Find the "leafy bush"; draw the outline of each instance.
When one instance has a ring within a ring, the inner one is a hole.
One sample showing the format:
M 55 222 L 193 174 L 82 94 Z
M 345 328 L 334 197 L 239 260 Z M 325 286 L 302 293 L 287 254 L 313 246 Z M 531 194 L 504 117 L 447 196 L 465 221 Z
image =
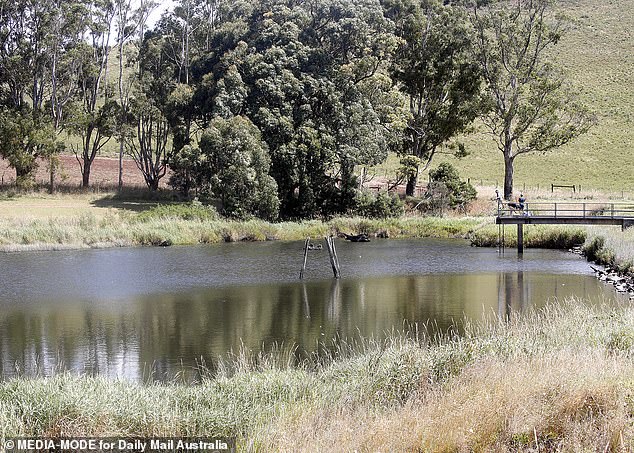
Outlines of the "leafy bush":
M 428 189 L 428 195 L 432 198 L 438 198 L 436 191 L 440 194 L 441 199 L 446 198 L 449 206 L 454 209 L 459 208 L 465 211 L 468 204 L 472 201 L 476 199 L 477 193 L 474 187 L 469 182 L 461 181 L 457 170 L 449 163 L 441 163 L 437 169 L 430 171 L 430 179 L 431 183 Z
M 588 241 L 583 247 L 583 251 L 588 260 L 593 261 L 597 261 L 600 257 L 600 253 L 603 252 L 605 244 L 605 238 L 601 236 L 596 236 Z
M 356 205 L 354 214 L 364 217 L 373 218 L 383 218 L 398 217 L 403 214 L 403 203 L 398 196 L 389 194 L 385 192 L 380 192 L 375 195 L 368 191 L 361 190 L 356 193 Z
M 247 118 L 236 116 L 229 119 L 214 118 L 202 135 L 199 143 L 200 153 L 201 178 L 205 182 L 211 196 L 221 200 L 223 213 L 234 218 L 247 219 L 253 216 L 268 220 L 274 220 L 278 218 L 280 203 L 277 194 L 277 184 L 269 173 L 271 162 L 266 143 L 262 139 L 259 129 Z

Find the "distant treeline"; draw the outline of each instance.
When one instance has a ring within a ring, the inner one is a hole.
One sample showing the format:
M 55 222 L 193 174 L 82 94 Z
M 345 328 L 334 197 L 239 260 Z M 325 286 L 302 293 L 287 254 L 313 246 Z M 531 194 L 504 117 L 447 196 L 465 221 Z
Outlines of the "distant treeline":
M 512 192 L 513 159 L 518 154 L 555 147 L 587 129 L 588 116 L 561 93 L 560 77 L 542 57 L 542 51 L 559 40 L 560 28 L 546 0 L 470 4 L 431 0 L 180 0 L 151 28 L 146 23 L 154 2 L 123 0 L 0 0 L 0 154 L 15 168 L 18 185 L 29 186 L 38 157 L 50 158 L 52 187 L 57 153 L 69 147 L 76 154 L 86 188 L 90 183 L 91 163 L 109 140 L 119 142 L 120 156 L 128 154 L 135 160 L 149 188 L 155 191 L 170 166 L 170 185 L 187 196 L 221 200 L 224 214 L 240 217 L 256 216 L 268 219 L 325 217 L 358 211 L 360 196 L 355 167 L 377 165 L 393 150 L 404 157 L 395 181 L 406 183 L 409 196 L 414 194 L 419 171 L 427 169 L 440 146 L 462 157 L 468 154 L 463 145 L 451 141 L 480 117 L 500 142 L 506 165 L 505 197 Z

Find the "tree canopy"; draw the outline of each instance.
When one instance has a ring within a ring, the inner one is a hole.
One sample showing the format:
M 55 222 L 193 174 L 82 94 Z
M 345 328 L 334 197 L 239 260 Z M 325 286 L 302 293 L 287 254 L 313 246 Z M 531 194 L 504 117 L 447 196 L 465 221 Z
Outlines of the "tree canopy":
M 237 0 L 177 0 L 152 28 L 147 26 L 147 16 L 155 4 L 152 0 L 53 0 L 46 2 L 0 0 L 0 155 L 8 159 L 20 179 L 29 179 L 40 156 L 51 156 L 61 150 L 60 132 L 65 131 L 80 138 L 73 148 L 82 171 L 84 187 L 89 185 L 92 160 L 114 136 L 119 143 L 120 160 L 125 152 L 133 157 L 149 188 L 155 191 L 170 166 L 170 184 L 185 194 L 220 198 L 227 215 L 290 219 L 324 217 L 353 212 L 361 206 L 358 169 L 383 162 L 390 151 L 402 154 L 401 180 L 407 180 L 407 193 L 413 195 L 420 169 L 427 169 L 437 152 L 468 154 L 454 139 L 467 131 L 479 115 L 497 138 L 507 166 L 505 196 L 512 191 L 512 163 L 517 154 L 548 151 L 587 130 L 592 118 L 570 98 L 558 69 L 544 57 L 561 33 L 559 22 L 549 14 L 549 0 L 520 0 L 516 2 L 480 2 L 476 5 L 441 0 Z

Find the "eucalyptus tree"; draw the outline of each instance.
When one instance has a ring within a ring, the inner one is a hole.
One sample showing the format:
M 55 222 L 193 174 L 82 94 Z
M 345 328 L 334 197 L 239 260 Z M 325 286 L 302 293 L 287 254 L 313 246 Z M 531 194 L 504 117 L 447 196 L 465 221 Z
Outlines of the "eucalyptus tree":
M 434 0 L 383 0 L 386 16 L 394 21 L 397 35 L 402 39 L 401 44 L 392 61 L 391 70 L 393 78 L 398 81 L 400 89 L 406 94 L 411 115 L 404 131 L 402 154 L 415 157 L 406 160 L 408 168 L 404 173 L 407 180 L 406 194 L 413 197 L 419 172 L 427 169 L 441 146 L 457 135 L 464 132 L 479 114 L 482 108 L 480 66 L 472 57 L 472 43 L 474 39 L 464 7 Z M 464 151 L 463 146 L 457 146 L 458 154 Z
M 119 108 L 111 97 L 106 85 L 111 40 L 116 9 L 113 0 L 88 0 L 86 4 L 87 26 L 83 34 L 82 61 L 78 69 L 79 97 L 80 107 L 77 111 L 72 121 L 72 130 L 81 137 L 81 145 L 73 147 L 82 175 L 82 187 L 88 187 L 90 183 L 90 176 L 92 164 L 97 154 L 113 136 L 116 130 Z
M 509 200 L 513 192 L 514 161 L 516 157 L 530 153 L 544 153 L 569 142 L 580 134 L 585 133 L 594 122 L 594 118 L 584 106 L 579 103 L 568 87 L 562 73 L 549 58 L 565 30 L 563 20 L 554 13 L 552 0 L 518 0 L 511 3 L 503 2 L 493 2 L 483 6 L 476 3 L 472 7 L 471 19 L 477 33 L 476 43 L 477 47 L 476 56 L 482 68 L 487 90 L 488 112 L 483 119 L 504 157 L 505 172 L 504 181 L 504 198 Z
M 54 16 L 51 3 L 28 0 L 0 1 L 0 155 L 8 160 L 10 165 L 16 170 L 16 181 L 18 185 L 30 185 L 33 181 L 33 173 L 37 166 L 36 158 L 50 155 L 58 149 L 52 124 L 46 106 L 50 93 L 51 55 L 54 44 L 51 34 L 54 24 Z
M 157 4 L 150 0 L 142 0 L 138 2 L 131 0 L 115 0 L 115 6 L 116 16 L 115 20 L 116 30 L 116 41 L 118 57 L 118 72 L 117 87 L 120 116 L 118 123 L 117 137 L 119 141 L 119 166 L 118 189 L 122 191 L 123 181 L 123 157 L 125 153 L 125 144 L 133 133 L 129 126 L 127 118 L 129 111 L 130 98 L 132 86 L 138 75 L 138 71 L 132 69 L 139 60 L 139 52 L 143 38 L 144 25 L 149 15 Z M 134 36 L 138 36 L 138 42 L 134 42 Z
M 168 151 L 168 144 L 173 131 L 169 116 L 169 101 L 172 91 L 179 85 L 174 78 L 174 65 L 165 55 L 165 37 L 154 30 L 146 33 L 140 46 L 138 57 L 138 71 L 135 75 L 129 111 L 122 114 L 129 125 L 133 127 L 136 133 L 126 140 L 126 151 L 133 159 L 142 174 L 149 189 L 154 191 L 158 189 L 160 179 L 164 177 L 167 171 Z
M 126 141 L 128 154 L 132 157 L 137 167 L 141 172 L 149 189 L 153 191 L 158 190 L 160 179 L 165 176 L 167 169 L 167 162 L 168 142 L 170 134 L 170 126 L 168 121 L 159 106 L 155 105 L 152 99 L 146 97 L 138 92 L 131 103 L 128 118 L 133 121 L 136 131 L 132 138 Z
M 69 2 L 62 0 L 52 0 L 50 4 L 51 8 L 51 29 L 50 33 L 51 47 L 49 54 L 50 60 L 50 98 L 49 109 L 52 117 L 53 129 L 58 137 L 65 131 L 68 120 L 73 113 L 73 103 L 79 89 L 78 76 L 79 68 L 82 62 L 82 55 L 81 48 L 83 32 L 86 25 L 86 10 L 81 2 Z M 55 191 L 55 172 L 58 165 L 57 154 L 50 154 L 49 159 L 50 183 L 50 192 Z M 60 142 L 56 148 L 60 150 L 66 147 Z

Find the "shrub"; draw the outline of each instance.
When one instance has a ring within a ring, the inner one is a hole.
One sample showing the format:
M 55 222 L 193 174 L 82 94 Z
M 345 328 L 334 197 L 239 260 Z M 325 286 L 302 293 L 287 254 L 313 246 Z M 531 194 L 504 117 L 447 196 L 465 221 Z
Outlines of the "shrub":
M 268 220 L 274 220 L 278 218 L 280 203 L 277 194 L 277 184 L 269 173 L 271 163 L 267 145 L 262 139 L 259 129 L 247 118 L 237 116 L 229 119 L 214 118 L 202 135 L 199 144 L 201 159 L 201 177 L 210 191 L 210 196 L 221 199 L 223 214 L 240 219 L 246 219 L 254 216 Z
M 450 163 L 441 163 L 437 169 L 430 171 L 430 185 L 428 189 L 428 196 L 433 199 L 436 198 L 446 199 L 449 206 L 454 209 L 460 208 L 464 211 L 470 202 L 476 199 L 477 193 L 474 187 L 468 182 L 461 181 L 457 170 Z
M 403 214 L 403 203 L 398 196 L 389 194 L 385 192 L 380 192 L 375 195 L 367 191 L 362 190 L 356 192 L 356 205 L 354 214 L 364 217 L 373 218 L 385 218 L 398 217 Z

